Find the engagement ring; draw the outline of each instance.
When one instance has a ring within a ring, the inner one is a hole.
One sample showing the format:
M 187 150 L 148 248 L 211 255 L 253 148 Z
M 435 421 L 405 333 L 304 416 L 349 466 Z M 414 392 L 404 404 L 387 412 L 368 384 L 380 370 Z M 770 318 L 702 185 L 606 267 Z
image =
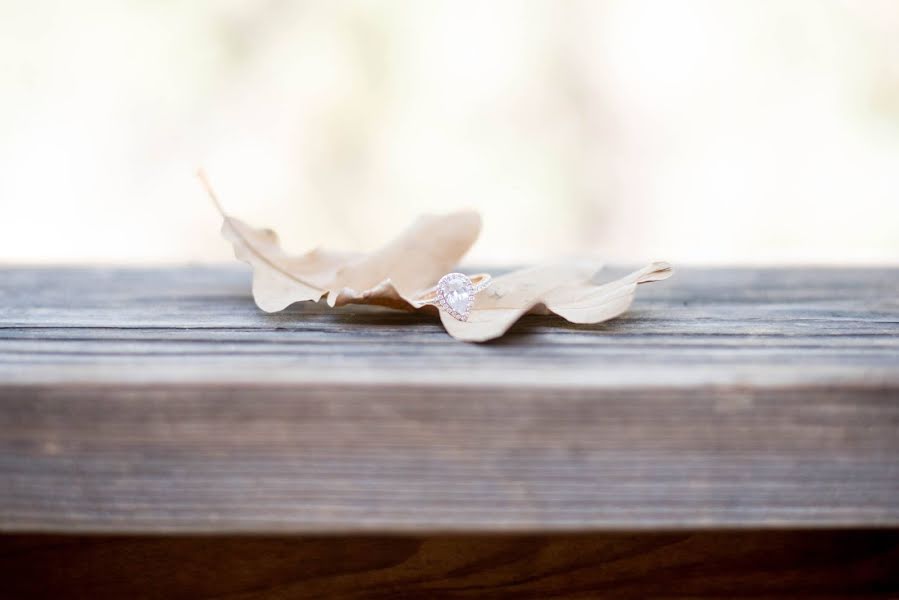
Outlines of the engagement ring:
M 473 304 L 475 295 L 489 286 L 492 278 L 489 274 L 479 274 L 469 277 L 461 273 L 451 273 L 442 277 L 436 285 L 422 293 L 414 303 L 416 307 L 428 305 L 435 305 L 444 310 L 459 321 L 467 321 Z

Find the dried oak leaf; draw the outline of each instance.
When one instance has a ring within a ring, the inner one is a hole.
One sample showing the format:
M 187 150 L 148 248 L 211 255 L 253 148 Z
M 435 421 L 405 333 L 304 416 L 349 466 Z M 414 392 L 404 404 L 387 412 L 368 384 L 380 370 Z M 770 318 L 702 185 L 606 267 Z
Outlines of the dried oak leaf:
M 481 226 L 479 214 L 469 211 L 437 216 L 423 215 L 390 243 L 373 252 L 365 254 L 316 249 L 299 256 L 288 255 L 280 247 L 276 233 L 269 229 L 257 229 L 225 213 L 202 173 L 200 178 L 223 218 L 222 234 L 233 245 L 235 256 L 253 267 L 253 297 L 259 308 L 267 312 L 277 312 L 296 302 L 325 299 L 331 307 L 349 304 L 372 304 L 410 311 L 421 310 L 434 311 L 434 307 L 415 308 L 413 300 L 454 268 L 477 239 Z M 621 279 L 600 286 L 591 282 L 599 268 L 595 262 L 569 261 L 521 269 L 496 277 L 491 286 L 476 296 L 468 321 L 459 321 L 441 310 L 441 322 L 452 337 L 466 341 L 485 341 L 501 336 L 525 313 L 554 313 L 574 323 L 598 323 L 618 316 L 627 310 L 633 300 L 637 285 L 667 278 L 672 273 L 668 263 L 654 263 Z
M 421 290 L 430 286 L 457 263 L 475 241 L 480 229 L 480 217 L 471 211 L 445 215 L 421 215 L 405 232 L 388 244 L 369 254 L 355 254 L 316 249 L 300 256 L 287 256 L 278 244 L 277 235 L 271 230 L 253 228 L 236 218 L 225 215 L 221 234 L 234 245 L 235 256 L 253 266 L 253 294 L 258 307 L 267 312 L 280 311 L 295 302 L 310 300 L 318 301 L 324 296 L 331 307 L 356 303 L 373 304 L 408 310 L 414 310 L 410 300 Z
M 445 215 L 423 215 L 391 242 L 368 254 L 352 253 L 318 249 L 296 256 L 287 255 L 279 245 L 277 234 L 269 229 L 257 229 L 225 213 L 202 171 L 199 177 L 223 218 L 222 234 L 233 246 L 236 258 L 250 264 L 253 269 L 253 294 L 256 304 L 265 312 L 277 312 L 296 302 L 312 300 L 317 302 L 325 297 L 331 307 L 349 304 L 372 304 L 413 311 L 411 301 L 419 291 L 433 285 L 439 278 L 453 268 L 476 240 L 481 228 L 481 217 L 471 210 Z
M 468 321 L 459 321 L 441 311 L 441 319 L 448 333 L 457 339 L 473 342 L 487 341 L 501 336 L 525 313 L 556 314 L 573 323 L 594 324 L 614 318 L 624 313 L 633 301 L 637 285 L 667 279 L 672 273 L 671 265 L 663 262 L 657 262 L 612 282 L 599 285 L 591 282 L 599 270 L 595 263 L 576 261 L 561 263 L 553 263 L 517 270 L 495 278 L 488 288 L 476 296 Z

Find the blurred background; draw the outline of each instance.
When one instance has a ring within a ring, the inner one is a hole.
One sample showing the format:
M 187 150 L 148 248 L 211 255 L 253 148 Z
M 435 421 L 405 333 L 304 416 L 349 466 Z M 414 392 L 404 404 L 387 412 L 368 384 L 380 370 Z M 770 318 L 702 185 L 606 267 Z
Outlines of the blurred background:
M 229 246 L 218 237 L 219 220 L 193 175 L 203 165 L 229 212 L 255 225 L 276 227 L 289 250 L 301 251 L 320 244 L 350 249 L 372 249 L 406 225 L 416 214 L 470 207 L 482 211 L 486 225 L 470 260 L 482 263 L 519 262 L 578 252 L 631 263 L 654 259 L 702 263 L 899 263 L 899 2 L 891 0 L 612 1 L 436 1 L 383 2 L 0 0 L 0 262 L 171 262 L 232 260 Z

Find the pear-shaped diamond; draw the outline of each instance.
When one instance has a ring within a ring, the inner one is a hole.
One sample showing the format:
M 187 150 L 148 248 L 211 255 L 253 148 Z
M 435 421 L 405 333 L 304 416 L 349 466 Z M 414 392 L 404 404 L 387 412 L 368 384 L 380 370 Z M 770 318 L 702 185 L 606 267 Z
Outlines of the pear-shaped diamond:
M 474 287 L 470 279 L 462 273 L 451 273 L 441 278 L 438 284 L 438 297 L 443 308 L 458 320 L 467 321 L 474 299 Z
M 469 288 L 471 286 L 460 280 L 452 280 L 446 283 L 445 297 L 448 305 L 455 310 L 460 313 L 466 312 L 471 300 L 471 296 Z

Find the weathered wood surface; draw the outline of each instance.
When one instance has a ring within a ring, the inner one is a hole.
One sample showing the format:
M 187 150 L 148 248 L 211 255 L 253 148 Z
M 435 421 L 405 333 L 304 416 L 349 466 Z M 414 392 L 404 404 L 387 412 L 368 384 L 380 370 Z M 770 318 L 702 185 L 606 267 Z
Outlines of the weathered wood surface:
M 769 532 L 704 532 L 535 536 L 348 537 L 134 537 L 0 536 L 0 589 L 6 598 L 21 600 L 87 598 L 94 600 L 227 600 L 453 598 L 501 598 L 632 599 L 636 598 L 779 599 L 895 598 L 899 592 L 899 531 L 773 531 Z
M 899 269 L 682 270 L 667 282 L 644 286 L 628 316 L 599 326 L 576 326 L 548 317 L 528 317 L 500 342 L 476 345 L 455 342 L 429 317 L 357 307 L 332 313 L 318 306 L 299 306 L 274 316 L 257 311 L 248 295 L 249 274 L 240 268 L 183 268 L 175 269 L 7 269 L 0 272 L 0 531 L 283 532 L 566 530 L 859 526 L 899 526 Z

